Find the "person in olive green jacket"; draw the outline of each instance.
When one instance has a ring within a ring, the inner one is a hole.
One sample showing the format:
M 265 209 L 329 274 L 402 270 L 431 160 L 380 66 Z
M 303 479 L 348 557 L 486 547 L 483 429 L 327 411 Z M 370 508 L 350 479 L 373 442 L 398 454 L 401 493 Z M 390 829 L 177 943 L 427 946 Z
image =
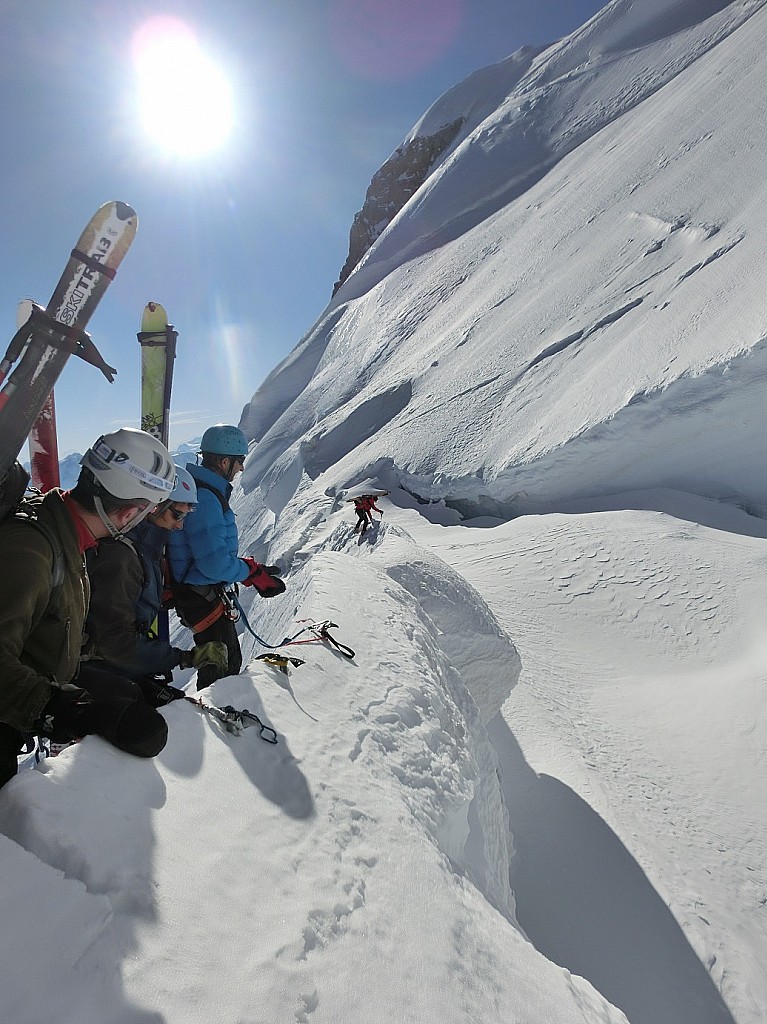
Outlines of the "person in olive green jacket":
M 151 758 L 165 746 L 168 728 L 162 716 L 145 702 L 133 681 L 118 674 L 80 667 L 79 658 L 90 592 L 83 553 L 103 537 L 123 535 L 171 493 L 176 472 L 167 449 L 155 438 L 142 431 L 125 428 L 101 437 L 83 457 L 78 485 L 70 492 L 54 489 L 35 501 L 38 526 L 18 516 L 7 516 L 0 525 L 0 787 L 16 774 L 17 758 L 26 734 L 40 733 L 59 743 L 96 733 L 124 751 Z

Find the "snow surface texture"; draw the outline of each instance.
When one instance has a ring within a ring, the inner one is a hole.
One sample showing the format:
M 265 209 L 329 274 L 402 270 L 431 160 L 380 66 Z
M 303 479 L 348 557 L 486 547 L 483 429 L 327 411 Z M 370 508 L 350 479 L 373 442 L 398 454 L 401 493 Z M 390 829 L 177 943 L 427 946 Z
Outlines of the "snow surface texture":
M 576 34 L 540 54 L 509 94 L 451 153 L 386 230 L 297 349 L 269 377 L 247 408 L 241 425 L 260 443 L 245 483 L 286 496 L 306 477 L 339 487 L 392 459 L 396 478 L 424 499 L 446 499 L 465 512 L 510 514 L 550 510 L 557 501 L 660 485 L 767 510 L 767 456 L 761 440 L 767 334 L 762 271 L 767 243 L 766 138 L 762 125 L 767 33 L 765 2 L 706 3 L 615 0 Z M 460 112 L 454 98 L 443 107 L 446 122 Z M 439 101 L 428 115 L 428 130 L 438 122 Z M 469 111 L 472 94 L 465 88 L 457 93 Z
M 615 0 L 579 31 L 538 55 L 504 95 L 491 69 L 452 91 L 423 118 L 424 132 L 472 106 L 483 115 L 388 228 L 300 345 L 252 399 L 242 423 L 257 441 L 235 498 L 243 552 L 284 565 L 287 593 L 245 605 L 255 631 L 275 643 L 308 618 L 331 618 L 358 656 L 350 662 L 324 644 L 288 647 L 306 662 L 286 675 L 252 658 L 262 649 L 243 631 L 247 670 L 205 692 L 211 702 L 247 707 L 279 731 L 277 747 L 260 742 L 253 729 L 234 737 L 187 703 L 168 707 L 169 746 L 154 762 L 137 762 L 92 737 L 14 780 L 0 793 L 3 1020 L 13 1024 L 210 1024 L 433 1024 L 626 1024 L 763 1024 L 767 1002 L 767 702 L 767 524 L 765 519 L 763 258 L 767 234 L 764 194 L 765 2 Z M 348 496 L 383 489 L 384 517 L 359 538 Z

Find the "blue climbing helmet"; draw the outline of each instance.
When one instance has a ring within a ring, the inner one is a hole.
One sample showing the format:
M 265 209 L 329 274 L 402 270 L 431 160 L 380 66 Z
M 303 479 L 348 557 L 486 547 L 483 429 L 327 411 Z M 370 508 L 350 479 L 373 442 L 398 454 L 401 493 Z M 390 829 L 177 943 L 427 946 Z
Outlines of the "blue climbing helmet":
M 205 453 L 231 457 L 244 458 L 248 453 L 248 442 L 244 432 L 234 425 L 218 424 L 208 428 L 204 433 L 201 440 L 200 452 Z
M 190 473 L 185 469 L 180 467 L 176 467 L 176 475 L 174 488 L 168 499 L 168 503 L 173 502 L 178 502 L 196 505 L 198 500 L 196 484 Z

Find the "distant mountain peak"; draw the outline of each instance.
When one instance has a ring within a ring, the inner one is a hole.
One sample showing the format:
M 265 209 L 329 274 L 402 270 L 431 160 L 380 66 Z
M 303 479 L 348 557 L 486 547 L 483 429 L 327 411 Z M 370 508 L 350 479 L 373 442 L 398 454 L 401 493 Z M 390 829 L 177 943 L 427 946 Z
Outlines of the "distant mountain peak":
M 492 111 L 529 70 L 534 60 L 544 48 L 525 46 L 501 62 L 479 70 L 449 90 L 433 104 L 413 128 L 403 142 L 373 176 L 362 208 L 355 216 L 350 232 L 349 254 L 333 290 L 334 295 L 363 258 L 375 241 L 414 195 L 445 156 Z

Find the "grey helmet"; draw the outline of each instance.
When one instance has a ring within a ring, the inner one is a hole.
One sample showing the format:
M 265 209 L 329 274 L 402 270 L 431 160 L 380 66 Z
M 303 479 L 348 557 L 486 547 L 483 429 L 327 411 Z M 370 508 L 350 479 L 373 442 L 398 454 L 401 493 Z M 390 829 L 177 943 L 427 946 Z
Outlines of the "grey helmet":
M 198 501 L 196 484 L 194 478 L 185 468 L 177 467 L 174 489 L 169 496 L 168 501 L 196 505 Z
M 144 500 L 154 505 L 169 498 L 174 487 L 176 468 L 167 449 L 157 438 L 146 432 L 135 428 L 124 427 L 100 437 L 82 457 L 81 464 L 110 495 L 121 500 Z

